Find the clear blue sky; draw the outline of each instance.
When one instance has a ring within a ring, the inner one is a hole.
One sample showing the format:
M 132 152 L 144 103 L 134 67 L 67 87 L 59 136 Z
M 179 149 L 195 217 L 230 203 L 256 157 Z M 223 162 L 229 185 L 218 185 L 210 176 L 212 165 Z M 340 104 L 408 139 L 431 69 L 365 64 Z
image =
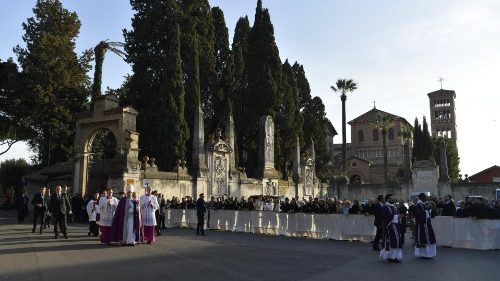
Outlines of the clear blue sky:
M 338 77 L 353 78 L 359 85 L 359 90 L 347 98 L 347 119 L 351 120 L 372 108 L 374 99 L 378 108 L 406 118 L 412 124 L 415 117 L 430 116 L 427 93 L 439 89 L 438 76 L 444 76 L 443 88 L 456 90 L 457 130 L 462 174 L 473 174 L 493 165 L 500 165 L 500 150 L 497 143 L 500 138 L 500 97 L 496 81 L 500 72 L 500 0 L 415 1 L 384 0 L 376 1 L 350 0 L 322 0 L 310 1 L 288 0 L 263 0 L 263 6 L 269 8 L 282 61 L 288 58 L 292 62 L 297 61 L 304 65 L 311 87 L 313 96 L 320 96 L 326 105 L 327 115 L 340 133 L 341 129 L 341 105 L 339 97 L 331 92 L 330 87 Z M 133 13 L 127 0 L 63 0 L 63 5 L 68 9 L 77 12 L 82 23 L 82 28 L 77 43 L 78 52 L 94 46 L 101 40 L 123 41 L 122 28 L 130 28 L 130 20 Z M 31 15 L 35 0 L 2 1 L 0 12 L 0 57 L 4 60 L 13 55 L 12 47 L 22 43 L 22 23 Z M 211 0 L 210 5 L 220 7 L 224 11 L 231 42 L 235 24 L 240 16 L 248 15 L 252 24 L 257 0 Z M 105 60 L 103 74 L 103 86 L 114 88 L 120 86 L 130 67 L 111 53 Z M 28 157 L 26 146 L 19 144 L 10 154 L 1 156 L 0 160 L 15 157 Z M 337 136 L 334 142 L 341 143 L 341 137 Z

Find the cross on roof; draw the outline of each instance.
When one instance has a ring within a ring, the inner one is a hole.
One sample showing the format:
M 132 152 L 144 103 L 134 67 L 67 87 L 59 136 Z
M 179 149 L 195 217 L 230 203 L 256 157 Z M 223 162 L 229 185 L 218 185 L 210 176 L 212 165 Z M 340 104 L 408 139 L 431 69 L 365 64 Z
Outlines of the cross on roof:
M 443 89 L 442 84 L 442 83 L 445 79 L 442 77 L 438 77 L 440 78 L 436 81 L 440 82 L 441 89 Z

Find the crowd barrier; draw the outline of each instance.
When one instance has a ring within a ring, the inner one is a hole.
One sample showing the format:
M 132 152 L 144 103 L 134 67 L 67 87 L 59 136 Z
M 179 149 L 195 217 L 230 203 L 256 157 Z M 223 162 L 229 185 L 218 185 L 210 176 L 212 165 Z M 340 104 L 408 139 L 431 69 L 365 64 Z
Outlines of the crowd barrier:
M 432 219 L 432 224 L 435 231 L 437 243 L 440 246 L 446 246 L 458 248 L 479 249 L 483 250 L 500 249 L 500 220 L 490 220 L 482 219 L 478 220 L 470 218 L 458 218 L 439 216 Z
M 281 213 L 258 211 L 210 210 L 209 228 L 228 231 L 287 236 L 294 237 L 304 237 L 321 239 L 350 240 L 369 242 L 373 240 L 376 230 L 373 224 L 374 216 L 330 214 Z M 480 249 L 484 250 L 491 249 L 500 249 L 500 220 L 476 220 L 469 218 L 458 218 L 437 216 L 432 221 L 438 246 L 447 246 L 459 248 Z M 166 215 L 166 227 L 196 228 L 197 222 L 196 210 L 174 209 L 168 209 Z M 206 224 L 208 219 L 208 213 L 205 217 Z M 409 229 L 406 235 L 411 235 Z
M 347 216 L 339 214 L 316 214 L 294 213 L 290 214 L 282 213 L 257 211 L 210 210 L 209 228 L 212 229 L 239 232 L 276 235 L 281 235 L 293 237 L 304 237 L 324 239 L 345 240 L 354 240 L 366 242 L 372 241 L 375 235 L 375 229 L 373 225 L 373 217 L 361 215 L 353 215 Z M 169 209 L 166 215 L 166 223 L 167 227 L 179 227 L 196 228 L 197 222 L 196 210 Z M 204 218 L 208 221 L 208 213 Z

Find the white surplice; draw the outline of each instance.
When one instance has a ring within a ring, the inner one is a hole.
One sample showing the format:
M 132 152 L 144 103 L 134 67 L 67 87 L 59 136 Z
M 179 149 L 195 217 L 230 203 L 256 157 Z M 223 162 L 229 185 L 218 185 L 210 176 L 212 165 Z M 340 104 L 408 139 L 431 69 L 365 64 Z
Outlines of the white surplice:
M 112 226 L 112 224 L 115 212 L 117 208 L 118 203 L 118 199 L 114 197 L 110 199 L 106 197 L 101 197 L 99 200 L 99 204 L 97 208 L 99 215 L 100 213 L 99 225 L 104 226 Z
M 97 209 L 96 211 L 97 204 L 97 200 L 95 200 L 91 199 L 88 203 L 86 207 L 86 209 L 89 219 L 89 221 L 96 221 Z
M 145 226 L 156 226 L 157 224 L 155 214 L 155 210 L 159 209 L 159 205 L 157 199 L 157 197 L 153 195 L 142 195 L 140 198 L 140 202 L 141 214 L 144 227 Z

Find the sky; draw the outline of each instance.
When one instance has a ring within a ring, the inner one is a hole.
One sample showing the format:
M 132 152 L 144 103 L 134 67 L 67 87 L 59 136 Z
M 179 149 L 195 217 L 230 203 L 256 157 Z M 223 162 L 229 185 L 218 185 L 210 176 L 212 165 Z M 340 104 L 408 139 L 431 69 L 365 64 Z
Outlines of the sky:
M 263 0 L 263 7 L 269 9 L 281 60 L 287 59 L 292 63 L 296 61 L 304 66 L 311 88 L 311 94 L 322 98 L 329 118 L 337 130 L 341 132 L 341 102 L 338 94 L 332 92 L 330 88 L 338 78 L 350 78 L 358 83 L 358 90 L 348 96 L 346 106 L 347 121 L 351 120 L 373 108 L 375 102 L 377 108 L 405 118 L 412 124 L 417 116 L 422 124 L 423 115 L 429 120 L 429 104 L 427 93 L 440 89 L 438 78 L 443 77 L 443 89 L 456 90 L 456 111 L 458 144 L 461 173 L 471 175 L 494 165 L 500 165 L 500 150 L 497 145 L 500 138 L 500 96 L 497 82 L 500 72 L 500 0 L 471 0 L 411 1 L 389 0 L 368 1 L 360 0 Z M 133 13 L 128 0 L 61 0 L 64 7 L 77 13 L 82 23 L 80 34 L 76 41 L 77 52 L 94 47 L 100 40 L 123 41 L 123 28 L 129 29 Z M 0 18 L 0 59 L 15 58 L 12 48 L 19 44 L 23 47 L 22 34 L 22 24 L 31 14 L 36 1 L 31 0 L 1 1 Z M 254 19 L 256 0 L 210 0 L 210 6 L 218 6 L 223 10 L 232 42 L 235 24 L 240 17 L 248 15 L 251 25 Z M 105 59 L 103 71 L 103 87 L 117 88 L 122 84 L 124 76 L 132 70 L 121 58 L 109 53 Z M 26 144 L 16 144 L 10 152 L 0 156 L 0 161 L 11 158 L 29 158 L 31 154 Z M 335 136 L 334 143 L 341 143 L 341 136 Z M 346 139 L 350 140 L 349 125 Z

